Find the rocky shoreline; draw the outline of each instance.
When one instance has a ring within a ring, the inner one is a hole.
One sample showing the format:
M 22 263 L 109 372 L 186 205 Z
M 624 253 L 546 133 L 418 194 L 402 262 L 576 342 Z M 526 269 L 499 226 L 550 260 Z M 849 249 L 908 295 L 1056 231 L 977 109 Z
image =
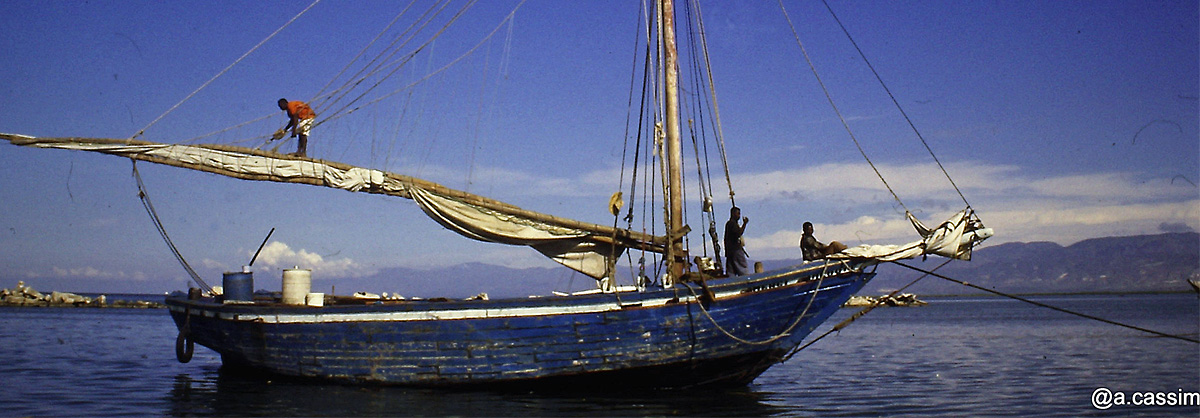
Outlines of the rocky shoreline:
M 140 300 L 117 300 L 109 301 L 107 296 L 103 295 L 93 298 L 72 293 L 53 291 L 47 294 L 41 293 L 26 285 L 23 281 L 19 281 L 16 287 L 11 289 L 0 289 L 0 307 L 69 307 L 92 308 L 117 308 L 156 309 L 165 308 L 164 303 Z

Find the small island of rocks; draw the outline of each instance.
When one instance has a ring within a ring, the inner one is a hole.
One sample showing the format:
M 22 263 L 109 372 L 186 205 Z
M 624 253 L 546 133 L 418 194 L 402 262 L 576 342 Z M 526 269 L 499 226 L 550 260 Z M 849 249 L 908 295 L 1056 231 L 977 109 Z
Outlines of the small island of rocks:
M 101 295 L 93 298 L 72 293 L 53 291 L 47 294 L 42 293 L 25 284 L 24 281 L 19 281 L 16 287 L 11 289 L 0 289 L 0 307 L 80 307 L 103 308 L 165 308 L 164 304 L 157 302 L 138 300 L 117 300 L 109 301 L 107 296 Z

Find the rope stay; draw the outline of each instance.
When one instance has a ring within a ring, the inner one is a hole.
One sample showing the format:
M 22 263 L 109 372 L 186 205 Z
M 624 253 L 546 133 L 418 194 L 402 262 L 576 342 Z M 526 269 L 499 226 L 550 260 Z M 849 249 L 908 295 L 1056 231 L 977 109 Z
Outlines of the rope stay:
M 217 79 L 229 71 L 236 65 L 256 50 L 278 34 L 304 14 L 309 10 L 318 4 L 322 0 L 315 0 L 304 9 L 294 16 L 280 27 L 225 68 L 200 86 L 187 96 L 153 120 L 130 138 L 132 140 L 140 136 L 148 129 L 184 103 L 189 100 Z
M 659 77 L 665 64 L 663 45 L 653 40 L 663 37 L 661 9 L 649 10 L 644 1 L 638 21 L 644 29 L 638 32 L 645 35 L 644 65 L 641 69 L 642 94 L 636 110 L 632 99 L 638 76 L 637 60 L 642 57 L 641 36 L 635 40 L 634 66 L 630 84 L 629 115 L 638 110 L 637 127 L 637 140 L 634 147 L 629 201 L 641 201 L 644 230 L 647 220 L 657 227 L 656 211 L 647 212 L 647 208 L 656 206 L 661 202 L 664 215 L 668 211 L 666 167 L 660 164 L 665 153 L 662 121 L 666 112 L 661 98 L 665 91 L 665 81 Z M 711 181 L 705 181 L 705 168 L 710 166 L 707 162 L 707 150 L 704 161 L 700 160 L 700 152 L 707 149 L 707 142 L 704 138 L 703 129 L 698 136 L 693 124 L 695 119 L 687 118 L 692 138 L 693 151 L 695 152 L 700 193 L 705 206 L 701 212 L 702 217 L 711 218 Z M 621 179 L 623 183 L 630 144 L 630 128 L 633 124 L 632 117 L 627 117 Z M 703 90 L 699 85 L 703 68 L 697 61 L 697 54 L 691 54 L 693 73 L 680 73 L 691 75 L 696 91 Z M 703 112 L 699 109 L 707 104 L 700 100 L 694 100 L 690 106 L 680 105 L 680 112 L 694 111 L 703 126 Z M 696 45 L 696 35 L 704 36 L 693 28 L 694 21 L 689 7 L 687 23 L 689 39 L 693 50 L 699 49 Z M 630 205 L 625 218 L 628 225 L 632 230 L 635 205 Z M 690 91 L 685 80 L 680 80 L 679 85 L 682 93 Z M 691 208 L 684 206 L 682 217 L 687 218 Z M 687 245 L 690 241 L 690 236 L 684 235 L 679 238 Z M 685 194 L 689 193 L 686 182 L 680 186 Z M 657 198 L 660 188 L 665 199 L 660 202 Z M 642 194 L 636 193 L 639 183 L 643 190 Z M 646 173 L 645 177 L 638 175 L 643 169 Z M 707 244 L 703 251 L 707 255 Z M 680 231 L 667 231 L 673 234 Z M 681 58 L 677 63 L 686 61 Z
M 164 240 L 173 255 L 192 279 L 205 291 L 211 293 L 213 292 L 213 288 L 204 281 L 199 275 L 190 265 L 170 238 L 151 201 L 148 193 L 136 165 L 137 160 L 131 159 L 132 165 L 132 173 L 136 180 L 138 191 L 138 196 L 160 235 Z
M 798 34 L 798 32 L 791 18 L 783 4 L 782 0 L 777 0 L 780 8 L 809 67 L 834 112 L 838 117 L 846 131 L 860 153 L 895 200 L 904 208 L 906 212 L 910 212 L 906 206 L 883 176 L 867 154 L 849 126 L 848 122 L 833 99 L 829 90 L 817 71 L 814 64 Z
M 319 106 L 324 103 L 315 103 L 315 98 L 322 97 L 326 100 L 332 97 L 332 94 L 347 86 L 345 84 L 327 95 L 322 96 L 329 87 L 348 70 L 380 39 L 388 32 L 390 28 L 398 22 L 400 18 L 404 16 L 415 3 L 417 0 L 413 0 L 405 7 L 380 31 L 378 35 L 365 45 L 354 58 L 353 58 L 335 75 L 323 86 L 319 89 L 312 101 Z M 377 60 L 383 56 L 378 55 L 354 74 L 350 79 L 355 79 L 362 74 L 365 69 Z M 391 48 L 402 38 L 399 34 L 387 48 Z M 407 28 L 401 35 L 408 32 Z M 411 29 L 412 25 L 408 27 Z
M 323 94 L 319 93 L 310 100 L 315 109 L 337 105 L 370 78 L 386 71 L 380 79 L 368 86 L 364 86 L 365 90 L 335 110 L 317 112 L 323 116 L 314 123 L 315 127 L 351 114 L 413 88 L 448 70 L 480 49 L 512 20 L 526 0 L 523 0 L 488 33 L 469 49 L 440 67 L 429 71 L 419 78 L 367 101 L 363 101 L 369 93 L 375 90 L 394 75 L 421 52 L 427 49 L 453 22 L 462 17 L 469 8 L 478 1 L 472 0 L 457 11 L 450 21 L 442 25 L 436 33 L 402 57 L 392 61 L 385 61 L 399 52 L 398 48 L 410 43 L 421 30 L 432 22 L 435 7 L 439 11 L 449 3 L 438 3 L 425 12 L 393 41 L 339 87 Z M 192 143 L 208 137 L 227 132 L 275 117 L 279 112 L 273 112 L 252 120 L 188 139 L 182 142 Z M 319 91 L 325 91 L 356 62 L 360 61 L 368 46 Z M 252 136 L 235 142 L 261 141 L 270 137 L 270 133 Z M 377 42 L 395 24 L 394 19 L 371 43 Z M 257 147 L 265 146 L 269 141 Z M 382 58 L 385 62 L 379 63 Z
M 375 104 L 402 92 L 406 91 L 417 85 L 426 81 L 447 70 L 475 52 L 500 31 L 515 15 L 525 0 L 521 1 L 492 31 L 486 35 L 474 46 L 462 54 L 441 67 L 432 71 L 421 78 L 413 82 L 392 91 L 383 94 L 379 97 L 352 108 L 347 105 L 335 112 L 334 115 L 317 122 L 314 126 L 351 114 L 365 107 Z M 353 104 L 364 97 L 365 93 L 352 100 Z M 393 75 L 400 67 L 389 72 L 385 79 Z M 434 40 L 430 39 L 422 48 Z M 382 80 L 372 87 L 382 84 Z M 421 48 L 411 54 L 416 54 Z M 456 15 L 455 19 L 462 16 Z M 437 34 L 442 34 L 444 29 Z
M 635 89 L 637 82 L 638 54 L 634 53 L 631 65 L 626 119 L 623 137 L 623 148 L 617 188 L 619 196 L 625 183 L 626 164 L 630 147 L 629 145 L 631 126 L 633 115 L 632 111 Z M 637 129 L 636 145 L 634 145 L 634 160 L 632 164 L 632 179 L 630 185 L 630 204 L 625 218 L 627 230 L 633 230 L 634 213 L 634 206 L 633 201 L 636 196 L 636 188 L 638 169 L 637 165 L 639 161 L 644 112 L 640 111 Z M 635 285 L 641 284 L 644 276 L 644 261 L 645 251 L 643 248 L 639 271 L 635 274 L 631 251 L 625 251 L 626 258 L 629 264 L 629 272 L 634 275 L 633 280 Z M 639 9 L 639 15 L 637 20 L 633 47 L 635 52 L 640 48 L 640 32 L 643 27 L 649 27 L 641 21 L 646 14 L 644 4 L 643 8 Z M 620 220 L 620 208 L 615 208 L 612 213 L 614 218 L 613 222 L 614 234 Z M 644 77 L 642 93 L 644 97 L 646 79 Z M 614 271 L 616 262 L 616 253 L 613 258 Z M 644 59 L 648 66 L 649 53 Z M 615 281 L 616 277 L 615 270 L 611 275 Z M 645 99 L 640 102 L 644 109 Z
M 464 15 L 469 8 L 474 5 L 476 1 L 470 1 L 457 11 L 455 15 L 427 40 L 397 60 L 377 65 L 376 68 L 359 78 L 350 80 L 337 90 L 330 93 L 330 96 L 340 91 L 345 90 L 327 106 L 332 106 L 351 93 L 357 87 L 368 78 L 386 69 L 391 68 L 386 74 L 360 94 L 349 101 L 324 120 L 316 122 L 315 127 L 328 120 L 335 119 L 346 114 L 352 113 L 360 108 L 349 109 L 355 104 L 402 68 L 416 56 L 430 45 L 445 32 L 447 28 Z M 423 23 L 413 32 L 414 36 L 430 24 L 433 20 L 450 3 L 446 2 L 436 13 Z M 387 54 L 388 59 L 398 53 L 399 48 Z M 500 29 L 499 25 L 492 33 Z M 408 41 L 399 46 L 405 46 Z M 417 25 L 420 20 L 412 24 Z M 386 48 L 381 54 L 387 52 Z M 490 38 L 490 34 L 485 40 Z
M 699 1 L 695 1 L 695 6 L 696 10 L 695 17 L 696 23 L 699 29 L 700 51 L 703 57 L 705 71 L 711 103 L 713 116 L 714 132 L 716 136 L 716 142 L 724 171 L 731 206 L 736 206 L 735 199 L 735 194 L 732 183 L 730 174 L 725 142 L 723 132 L 723 126 L 721 122 L 714 78 L 711 69 L 711 62 L 709 54 L 705 29 L 701 11 Z M 711 191 L 711 180 L 710 182 L 710 193 Z
M 821 0 L 833 18 L 869 68 L 900 113 L 938 166 L 954 189 L 963 201 L 966 206 L 971 206 L 960 189 L 922 135 L 890 89 L 886 84 L 881 76 L 870 61 L 833 10 L 827 0 Z

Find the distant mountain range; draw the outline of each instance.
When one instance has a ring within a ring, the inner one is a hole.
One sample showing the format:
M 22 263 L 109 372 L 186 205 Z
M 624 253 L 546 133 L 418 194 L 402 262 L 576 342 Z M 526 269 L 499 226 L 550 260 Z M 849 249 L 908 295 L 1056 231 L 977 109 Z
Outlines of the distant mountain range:
M 1009 243 L 978 249 L 970 262 L 956 261 L 939 270 L 940 274 L 1007 293 L 1143 292 L 1148 291 L 1190 291 L 1187 278 L 1200 278 L 1200 234 L 1193 232 L 1089 239 L 1066 247 L 1050 242 Z M 354 279 L 354 289 L 338 289 L 338 294 L 348 294 L 358 290 L 398 292 L 405 297 L 468 297 L 484 291 L 492 298 L 534 295 L 549 295 L 552 291 L 576 291 L 595 288 L 594 280 L 562 268 L 515 269 L 475 263 L 441 269 L 425 270 L 402 268 L 387 269 L 367 278 Z M 886 264 L 879 267 L 877 277 L 861 294 L 871 295 L 887 293 L 916 279 L 921 274 L 901 267 Z M 942 294 L 975 294 L 983 292 L 934 277 L 927 277 L 905 291 L 921 295 Z M 939 257 L 931 257 L 928 261 L 910 260 L 905 263 L 930 270 L 945 260 Z M 799 260 L 763 261 L 766 269 L 799 264 Z M 325 291 L 319 279 L 313 282 L 314 291 Z
M 1089 239 L 1065 247 L 1050 242 L 1010 243 L 978 249 L 970 262 L 952 262 L 937 272 L 943 275 L 995 290 L 1011 293 L 1118 292 L 1175 291 L 1192 290 L 1185 280 L 1200 278 L 1200 234 L 1193 232 Z M 889 291 L 916 279 L 921 274 L 896 266 L 880 266 L 880 277 L 865 289 L 867 294 Z M 927 294 L 973 294 L 981 291 L 929 276 L 908 291 Z M 924 262 L 909 261 L 913 265 L 930 270 L 942 261 L 931 258 Z

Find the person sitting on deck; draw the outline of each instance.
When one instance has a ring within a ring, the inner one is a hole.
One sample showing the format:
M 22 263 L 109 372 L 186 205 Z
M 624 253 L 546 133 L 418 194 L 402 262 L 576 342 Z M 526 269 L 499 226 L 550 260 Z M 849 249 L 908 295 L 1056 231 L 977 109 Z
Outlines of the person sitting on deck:
M 306 148 L 308 135 L 312 127 L 316 114 L 307 103 L 300 101 L 289 101 L 284 98 L 278 99 L 278 105 L 280 109 L 286 111 L 289 121 L 285 127 L 275 134 L 272 139 L 280 139 L 284 133 L 291 128 L 291 137 L 298 137 L 298 146 L 295 155 L 303 157 L 306 156 Z
M 804 222 L 803 227 L 803 234 L 800 240 L 800 246 L 802 251 L 803 261 L 810 261 L 823 259 L 830 255 L 843 251 L 848 248 L 844 244 L 834 241 L 827 245 L 821 243 L 813 236 L 814 228 L 811 222 Z

